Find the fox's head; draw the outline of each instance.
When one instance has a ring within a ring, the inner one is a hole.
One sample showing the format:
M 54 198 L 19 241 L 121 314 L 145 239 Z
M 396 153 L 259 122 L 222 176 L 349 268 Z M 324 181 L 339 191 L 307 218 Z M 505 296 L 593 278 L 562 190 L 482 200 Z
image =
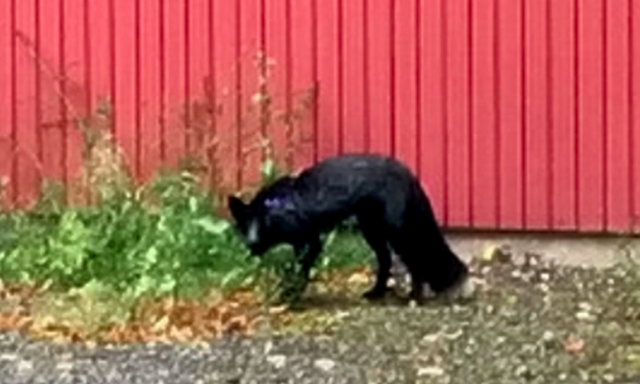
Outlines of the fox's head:
M 228 206 L 235 223 L 235 227 L 240 236 L 253 255 L 262 255 L 272 247 L 283 242 L 289 241 L 291 234 L 296 229 L 294 224 L 296 208 L 290 185 L 292 178 L 282 178 L 270 186 L 262 189 L 251 202 L 246 203 L 234 196 L 228 196 Z

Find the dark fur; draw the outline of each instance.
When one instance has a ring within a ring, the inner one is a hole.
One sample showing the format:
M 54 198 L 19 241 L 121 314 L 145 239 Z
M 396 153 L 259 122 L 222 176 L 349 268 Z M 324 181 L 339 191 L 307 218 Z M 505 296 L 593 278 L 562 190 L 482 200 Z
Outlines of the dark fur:
M 378 263 L 377 279 L 374 285 L 364 296 L 370 298 L 382 297 L 386 291 L 391 265 L 391 250 L 399 256 L 410 272 L 412 283 L 411 297 L 421 299 L 422 284 L 427 283 L 436 294 L 445 292 L 461 283 L 468 275 L 468 268 L 450 249 L 437 224 L 430 203 L 419 182 L 406 166 L 392 158 L 370 154 L 350 154 L 327 159 L 304 171 L 297 177 L 287 176 L 262 189 L 248 205 L 235 197 L 229 197 L 229 206 L 238 230 L 253 254 L 260 255 L 276 244 L 288 243 L 293 246 L 307 278 L 310 269 L 322 249 L 320 235 L 329 230 L 348 217 L 355 215 L 364 238 L 376 254 Z

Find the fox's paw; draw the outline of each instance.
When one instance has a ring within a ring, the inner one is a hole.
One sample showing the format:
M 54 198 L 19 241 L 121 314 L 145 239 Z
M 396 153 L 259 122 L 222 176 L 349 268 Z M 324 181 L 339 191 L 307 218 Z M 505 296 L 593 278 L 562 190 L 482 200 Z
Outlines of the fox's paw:
M 461 301 L 471 300 L 474 296 L 477 289 L 475 281 L 469 276 L 464 276 L 462 279 L 450 288 L 443 292 L 442 291 L 442 296 L 443 296 L 450 300 L 463 300 Z

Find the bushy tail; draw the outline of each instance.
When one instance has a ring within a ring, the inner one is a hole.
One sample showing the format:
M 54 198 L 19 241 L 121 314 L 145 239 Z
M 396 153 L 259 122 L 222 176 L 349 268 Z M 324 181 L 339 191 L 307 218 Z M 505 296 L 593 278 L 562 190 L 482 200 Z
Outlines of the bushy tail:
M 426 194 L 416 179 L 415 188 L 415 192 L 419 196 L 418 200 L 420 205 L 417 210 L 421 216 L 419 220 L 422 224 L 421 232 L 424 233 L 422 237 L 428 240 L 429 253 L 434 252 L 428 256 L 432 261 L 425 273 L 429 275 L 429 279 L 430 288 L 436 293 L 444 292 L 449 290 L 464 282 L 468 278 L 469 271 L 467 266 L 451 248 L 448 243 L 441 228 L 436 219 L 434 211 Z

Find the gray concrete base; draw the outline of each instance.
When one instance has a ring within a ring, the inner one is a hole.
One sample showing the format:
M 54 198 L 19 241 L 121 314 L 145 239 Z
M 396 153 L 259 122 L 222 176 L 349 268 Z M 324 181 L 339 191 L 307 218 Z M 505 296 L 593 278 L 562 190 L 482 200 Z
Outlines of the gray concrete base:
M 446 236 L 452 247 L 463 259 L 468 260 L 473 257 L 481 257 L 487 248 L 509 246 L 516 258 L 526 253 L 534 253 L 539 254 L 546 258 L 553 259 L 555 263 L 582 266 L 606 267 L 625 259 L 625 253 L 630 251 L 635 260 L 640 260 L 640 238 L 613 236 L 608 237 L 602 236 L 580 235 L 546 234 L 514 234 L 459 232 L 448 232 Z

